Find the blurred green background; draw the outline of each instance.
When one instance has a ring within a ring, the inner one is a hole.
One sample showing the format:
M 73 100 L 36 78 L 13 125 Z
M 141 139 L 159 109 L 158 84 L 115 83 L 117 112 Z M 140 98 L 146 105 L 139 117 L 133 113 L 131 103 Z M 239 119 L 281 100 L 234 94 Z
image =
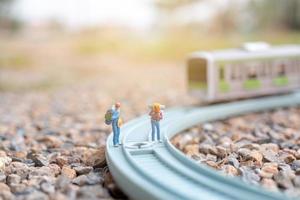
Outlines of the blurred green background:
M 84 0 L 0 0 L 0 91 L 9 92 L 44 90 L 48 91 L 60 87 L 88 82 L 95 79 L 103 78 L 108 73 L 118 73 L 120 67 L 129 73 L 137 67 L 147 67 L 149 63 L 153 66 L 159 67 L 166 64 L 175 67 L 182 67 L 187 54 L 196 50 L 207 50 L 237 47 L 247 41 L 265 41 L 273 44 L 300 43 L 300 0 L 294 0 L 160 0 L 126 0 L 122 1 Z M 110 67 L 116 70 L 111 72 Z

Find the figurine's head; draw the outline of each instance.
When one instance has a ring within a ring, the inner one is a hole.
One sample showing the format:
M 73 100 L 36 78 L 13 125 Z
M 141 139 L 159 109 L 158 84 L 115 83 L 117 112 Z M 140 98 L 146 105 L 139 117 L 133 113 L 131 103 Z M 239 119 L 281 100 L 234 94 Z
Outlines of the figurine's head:
M 153 111 L 158 113 L 158 111 L 159 113 L 161 109 L 161 105 L 158 103 L 154 103 L 152 107 Z
M 121 107 L 121 103 L 120 102 L 116 102 L 115 104 L 115 108 L 118 109 Z

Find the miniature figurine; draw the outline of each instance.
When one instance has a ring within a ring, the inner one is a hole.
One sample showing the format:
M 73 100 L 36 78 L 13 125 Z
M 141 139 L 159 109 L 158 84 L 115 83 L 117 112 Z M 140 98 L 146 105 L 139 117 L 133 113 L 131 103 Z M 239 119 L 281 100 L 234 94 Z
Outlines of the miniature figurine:
M 113 144 L 116 148 L 120 143 L 119 142 L 120 131 L 120 128 L 122 124 L 122 120 L 120 117 L 120 110 L 121 104 L 118 102 L 113 105 L 111 109 L 107 110 L 106 114 L 105 115 L 105 123 L 108 125 L 112 124 L 113 136 Z
M 157 139 L 159 142 L 163 142 L 160 139 L 160 120 L 162 120 L 163 116 L 163 114 L 161 110 L 165 108 L 165 106 L 158 103 L 154 103 L 153 105 L 149 106 L 151 110 L 149 114 L 149 115 L 151 118 L 152 137 L 152 141 L 155 141 L 155 136 L 157 133 Z

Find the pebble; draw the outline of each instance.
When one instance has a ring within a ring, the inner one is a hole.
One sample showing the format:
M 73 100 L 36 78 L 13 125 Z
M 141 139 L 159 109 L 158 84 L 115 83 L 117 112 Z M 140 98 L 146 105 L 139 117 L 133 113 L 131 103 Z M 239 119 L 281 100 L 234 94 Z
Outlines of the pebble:
M 61 175 L 57 177 L 55 184 L 55 188 L 59 190 L 64 190 L 70 183 L 70 179 L 67 177 L 63 175 Z
M 0 172 L 0 182 L 6 182 L 6 175 L 2 172 Z
M 274 190 L 274 191 L 278 190 L 277 185 L 277 184 L 273 179 L 267 178 L 263 178 L 261 182 L 264 187 L 270 190 Z
M 0 195 L 0 199 L 8 200 L 12 200 L 15 199 L 14 195 L 12 194 L 9 186 L 4 183 L 0 183 L 0 192 L 1 190 Z
M 34 163 L 36 167 L 38 167 L 47 166 L 49 163 L 46 157 L 45 158 L 42 154 L 30 153 L 27 156 L 27 158 L 32 160 Z
M 19 175 L 15 174 L 11 174 L 7 176 L 7 180 L 6 181 L 8 185 L 17 184 L 21 182 L 21 177 Z
M 186 155 L 187 153 L 187 156 L 190 156 L 199 154 L 199 145 L 197 144 L 190 144 L 192 145 L 188 145 L 184 147 L 183 151 Z
M 294 160 L 291 164 L 291 168 L 296 171 L 298 171 L 300 168 L 300 160 Z
M 1 156 L 0 159 L 0 171 L 4 171 L 6 166 L 10 164 L 12 161 L 12 159 L 10 157 L 6 156 Z
M 87 166 L 80 166 L 72 168 L 76 171 L 77 175 L 87 174 L 88 173 L 92 170 L 93 170 L 93 167 Z
M 226 174 L 232 176 L 237 176 L 239 175 L 239 171 L 234 166 L 230 165 L 224 165 L 222 171 Z
M 249 156 L 250 158 L 258 162 L 258 163 L 262 163 L 263 156 L 259 151 L 255 150 L 251 151 L 251 152 Z
M 49 194 L 53 194 L 55 192 L 55 188 L 54 185 L 50 184 L 52 183 L 47 182 L 43 182 L 42 184 L 41 182 L 40 188 L 41 186 L 41 190 L 45 193 Z
M 79 176 L 74 179 L 73 179 L 72 183 L 73 183 L 80 186 L 84 185 L 88 183 L 88 177 L 85 175 L 81 175 Z
M 77 197 L 79 198 L 86 199 L 96 199 L 109 198 L 109 194 L 108 191 L 99 185 L 94 185 L 90 186 L 84 186 L 79 189 L 77 193 Z
M 70 179 L 74 179 L 76 176 L 76 171 L 68 166 L 63 166 L 62 170 L 61 171 L 61 175 L 65 177 Z
M 264 163 L 264 164 L 261 170 L 261 174 L 260 175 L 265 178 L 271 178 L 275 175 L 278 174 L 278 164 L 276 163 Z

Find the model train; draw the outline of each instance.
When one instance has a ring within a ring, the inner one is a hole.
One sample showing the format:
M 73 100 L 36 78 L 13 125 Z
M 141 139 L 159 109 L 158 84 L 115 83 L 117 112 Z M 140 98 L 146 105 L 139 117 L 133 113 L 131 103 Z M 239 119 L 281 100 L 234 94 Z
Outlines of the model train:
M 190 55 L 187 62 L 188 86 L 190 92 L 203 100 L 208 102 L 212 102 L 267 95 L 276 94 L 289 92 L 294 90 L 300 88 L 300 45 L 291 45 L 277 46 L 273 47 L 265 43 L 245 43 L 242 48 L 222 50 L 221 51 L 195 52 Z

